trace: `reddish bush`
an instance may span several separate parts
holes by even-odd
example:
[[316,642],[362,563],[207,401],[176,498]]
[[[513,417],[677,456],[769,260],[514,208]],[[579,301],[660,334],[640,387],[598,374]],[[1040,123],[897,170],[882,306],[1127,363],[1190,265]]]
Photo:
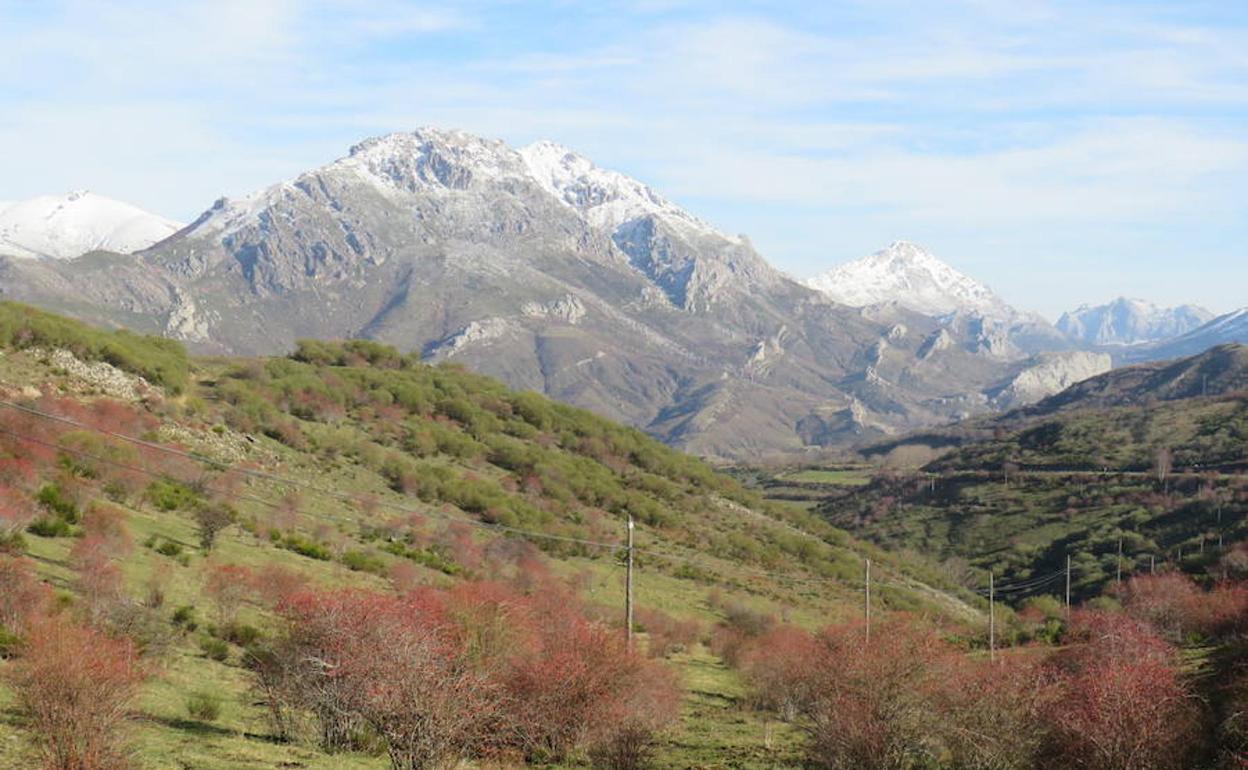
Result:
[[819,664],[822,648],[813,635],[792,626],[778,626],[751,642],[739,657],[738,665],[755,695],[759,706],[777,711],[784,720],[792,721],[804,709],[812,705],[818,674],[813,668]]
[[37,512],[28,495],[23,494],[11,488],[1,488],[0,493],[0,551],[9,551],[20,550],[21,535],[37,516]]
[[257,598],[270,608],[278,607],[291,597],[306,589],[307,581],[304,576],[293,570],[273,564],[267,564],[253,571],[251,578],[251,586]]
[[819,651],[813,670],[814,681],[811,701],[805,710],[811,722],[810,762],[818,766],[837,770],[908,767],[930,761],[933,740],[940,728],[930,702],[931,687],[939,681],[939,669],[951,652],[934,634],[907,617],[899,617],[873,625],[870,644],[860,623],[830,628],[818,634]]
[[51,770],[117,770],[128,765],[121,729],[144,675],[132,644],[124,640],[116,640],[96,631],[74,625],[63,618],[42,618],[30,627],[22,653],[6,675],[32,725],[45,759],[45,766]]
[[938,721],[936,730],[953,767],[992,770],[1032,770],[1042,748],[1042,716],[1058,695],[1042,665],[1040,649],[1005,650],[994,662],[985,657],[954,656],[943,661],[940,680],[934,687],[933,709]]
[[1206,591],[1199,588],[1186,576],[1176,573],[1132,578],[1120,591],[1120,597],[1128,614],[1151,625],[1160,635],[1174,643],[1182,642],[1192,635],[1209,636],[1221,635],[1242,629],[1248,614],[1248,588],[1240,584],[1223,582]]
[[711,642],[712,651],[730,665],[736,666],[742,653],[748,646],[750,640],[755,639],[766,633],[776,622],[774,616],[752,609],[738,602],[729,602],[722,607],[726,618],[715,628]]
[[1079,642],[1053,659],[1052,672],[1061,696],[1053,701],[1045,714],[1048,727],[1043,766],[1055,768],[1087,768],[1091,770],[1131,770],[1145,767],[1159,769],[1184,766],[1192,749],[1198,745],[1196,710],[1192,698],[1180,680],[1175,652],[1161,637],[1139,621],[1116,613],[1078,613],[1073,624],[1072,640]]
[[46,607],[50,599],[50,588],[36,579],[31,563],[25,558],[0,555],[0,630],[16,633],[22,632],[30,620],[38,616]]
[[81,595],[91,623],[98,625],[123,597],[123,574],[114,556],[110,540],[98,533],[84,537],[76,541],[70,552],[70,562],[77,573],[76,585]]
[[213,602],[217,624],[224,626],[232,625],[236,620],[238,611],[252,595],[256,577],[250,568],[241,565],[219,564],[209,566],[204,582],[203,594]]
[[646,744],[655,729],[673,716],[677,692],[666,670],[627,651],[622,634],[584,618],[573,597],[555,587],[527,596],[502,583],[465,583],[445,592],[423,587],[400,599],[362,592],[304,593],[290,598],[279,608],[288,625],[270,655],[254,664],[262,689],[277,699],[309,709],[320,719],[323,745],[332,749],[349,745],[352,731],[366,724],[384,738],[395,768],[418,768],[462,758],[512,751],[531,757],[562,758],[580,746],[623,749]]
[[647,639],[646,652],[652,657],[665,657],[675,653],[687,650],[695,644],[702,632],[701,625],[693,620],[679,620],[658,610],[639,608],[636,613],[636,621],[645,631]]
[[1119,593],[1123,606],[1131,616],[1150,625],[1161,635],[1176,642],[1182,640],[1185,634],[1194,630],[1201,592],[1190,579],[1179,573],[1167,573],[1162,575],[1133,577],[1122,586]]

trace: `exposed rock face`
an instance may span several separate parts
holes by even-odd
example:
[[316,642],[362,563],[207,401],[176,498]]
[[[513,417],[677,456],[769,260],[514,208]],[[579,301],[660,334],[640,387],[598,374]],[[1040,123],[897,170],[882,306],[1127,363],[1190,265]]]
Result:
[[1066,389],[1076,383],[1109,371],[1113,364],[1108,354],[1081,351],[1040,355],[1028,366],[1011,377],[999,387],[990,391],[990,396],[999,408],[1010,408],[1035,402]]
[[[299,338],[367,337],[424,353],[431,360],[450,360],[645,429],[669,442],[708,456],[736,457],[858,440],[863,434],[905,430],[991,408],[981,389],[1013,373],[1024,354],[997,353],[992,323],[944,322],[902,307],[848,308],[780,274],[758,255],[746,239],[724,235],[635,180],[600,168],[564,148],[546,142],[520,149],[459,132],[427,129],[362,141],[344,158],[238,200],[221,200],[178,234],[135,256],[96,254],[67,262],[0,259],[0,286],[6,295],[93,320],[176,336],[207,352],[268,353],[286,351]],[[954,344],[938,341],[942,322]]]
[[1193,305],[1164,308],[1143,300],[1120,297],[1107,304],[1096,306],[1085,305],[1063,314],[1056,324],[1057,328],[1075,341],[1087,345],[1117,345],[1159,341],[1183,335],[1212,320],[1213,314],[1203,308]]
[[1219,395],[1248,389],[1248,346],[1240,344],[1222,344],[1186,358],[1121,367],[1081,382],[1028,408],[1026,414],[1043,414],[1070,409],[1099,408],[1146,404],[1151,401],[1163,401]]

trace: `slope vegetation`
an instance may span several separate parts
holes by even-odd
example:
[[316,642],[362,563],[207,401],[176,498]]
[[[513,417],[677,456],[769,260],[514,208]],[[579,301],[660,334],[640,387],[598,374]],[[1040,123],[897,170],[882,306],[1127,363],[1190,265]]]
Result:
[[[1,496],[0,624],[5,627],[1,734],[0,766],[34,766],[48,738],[29,684],[62,668],[68,683],[79,669],[67,662],[88,659],[116,677],[111,693],[136,692],[118,732],[130,742],[135,766],[377,768],[415,756],[410,734],[391,718],[406,713],[374,686],[383,658],[397,643],[451,645],[478,673],[439,668],[457,687],[473,684],[512,737],[438,749],[538,762],[605,762],[600,731],[563,731],[559,719],[617,726],[664,712],[661,671],[683,675],[689,689],[651,747],[659,766],[773,766],[792,760],[794,734],[764,729],[759,715],[740,711],[741,683],[704,644],[713,628],[781,615],[809,627],[859,613],[862,556],[877,563],[876,610],[915,609],[959,623],[979,623],[975,603],[926,586],[922,565],[904,564],[799,510],[764,502],[728,478],[634,430],[448,366],[430,366],[373,342],[303,342],[288,359],[192,359],[168,341],[97,330],[13,303],[0,304],[0,472]],[[335,707],[360,722],[326,722],[316,699],[265,667],[275,651],[307,649],[311,629],[345,641],[343,681],[365,683]],[[635,520],[636,645],[659,662],[641,665],[622,647],[624,524]],[[596,684],[570,675],[590,652],[621,677]],[[604,709],[592,713],[567,704],[573,684]],[[393,669],[414,681],[425,675],[403,657]],[[549,711],[508,709],[525,692],[524,703],[554,703]],[[48,591],[49,620],[28,617]],[[429,638],[414,612],[446,633]],[[389,636],[347,633],[353,628],[388,629]],[[568,682],[570,690],[542,690],[545,681]]]

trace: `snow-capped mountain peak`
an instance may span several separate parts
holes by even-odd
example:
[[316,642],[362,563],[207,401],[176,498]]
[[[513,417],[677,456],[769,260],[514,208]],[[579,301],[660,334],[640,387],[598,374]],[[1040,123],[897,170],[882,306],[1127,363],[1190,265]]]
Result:
[[84,190],[78,190],[62,195],[41,196],[20,202],[0,203],[0,255],[39,259],[70,259],[94,250],[104,250],[128,253],[146,248],[178,231],[182,225],[131,205]]
[[1063,314],[1056,325],[1059,330],[1076,341],[1095,345],[1134,344],[1172,338],[1186,333],[1211,320],[1214,315],[1206,309],[1193,305],[1183,305],[1175,307],[1162,307],[1142,299],[1120,297],[1104,305],[1083,305],[1075,310]]
[[218,240],[255,221],[260,212],[287,196],[296,194],[306,178],[326,174],[363,181],[387,198],[400,204],[414,196],[438,196],[454,191],[500,185],[511,187],[517,182],[536,185],[600,230],[613,234],[622,225],[652,215],[695,235],[712,234],[738,244],[741,240],[718,232],[710,225],[664,198],[650,187],[619,172],[600,168],[587,158],[552,141],[539,141],[516,150],[499,140],[487,139],[459,130],[426,127],[366,139],[351,147],[348,155],[320,169],[238,199],[221,200],[195,223],[201,234],[216,233]]
[[933,316],[942,316],[954,313],[974,313],[993,319],[1012,319],[1019,314],[987,287],[943,262],[922,247],[909,241],[899,240],[869,256],[839,265],[826,272],[807,281],[807,285],[837,302],[856,307],[892,302],[911,310]]
[[648,215],[659,215],[670,221],[702,232],[715,232],[710,225],[667,200],[647,185],[621,173],[597,167],[587,158],[557,143],[542,140],[519,149],[531,178],[566,205],[581,212],[595,225],[611,230],[627,222]]

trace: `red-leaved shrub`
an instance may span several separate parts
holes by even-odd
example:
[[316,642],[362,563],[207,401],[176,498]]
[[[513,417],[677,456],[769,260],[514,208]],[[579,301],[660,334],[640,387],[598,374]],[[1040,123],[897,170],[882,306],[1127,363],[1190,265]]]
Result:
[[129,640],[118,640],[91,629],[76,625],[62,617],[44,617],[30,623],[22,651],[6,675],[17,696],[20,706],[30,720],[48,770],[117,770],[128,766],[122,727],[144,675],[135,650]]

